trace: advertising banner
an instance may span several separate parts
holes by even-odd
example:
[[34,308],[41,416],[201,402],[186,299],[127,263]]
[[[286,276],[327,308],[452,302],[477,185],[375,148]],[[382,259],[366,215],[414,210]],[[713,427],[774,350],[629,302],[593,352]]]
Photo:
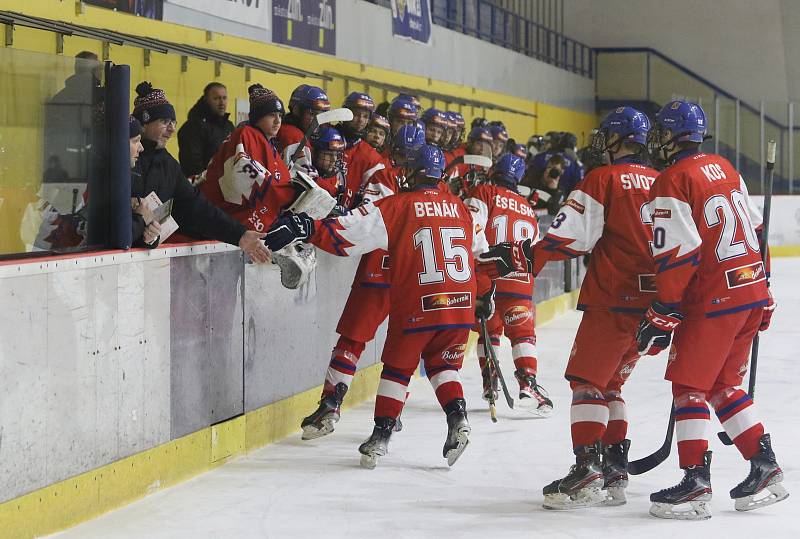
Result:
[[82,0],[88,4],[103,7],[148,18],[161,20],[163,12],[163,0]]
[[431,34],[431,26],[432,24],[429,0],[391,0],[392,20],[392,29],[393,35],[399,37],[415,41],[426,44],[430,44]]
[[273,42],[301,48],[312,51],[335,55],[336,51],[335,16],[335,0],[273,0],[272,23],[272,30]]
[[267,29],[269,22],[269,0],[165,0],[167,4],[171,4],[242,24]]

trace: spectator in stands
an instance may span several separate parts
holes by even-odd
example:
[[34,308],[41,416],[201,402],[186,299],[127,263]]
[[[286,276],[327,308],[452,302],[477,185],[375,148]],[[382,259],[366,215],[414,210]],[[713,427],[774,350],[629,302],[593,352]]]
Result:
[[[265,235],[248,230],[241,224],[210,203],[184,176],[178,163],[166,149],[166,144],[175,132],[175,111],[162,90],[153,88],[149,82],[142,82],[136,88],[137,97],[134,102],[133,116],[142,123],[142,144],[144,148],[136,164],[136,174],[132,174],[132,197],[144,198],[153,191],[163,203],[173,200],[172,215],[180,227],[182,234],[203,239],[213,239],[239,246],[254,262],[267,262],[269,255],[261,239]],[[159,243],[159,238],[144,237],[144,230],[134,225],[134,245],[151,245]]]
[[529,197],[535,208],[546,208],[551,215],[555,215],[558,211],[565,197],[563,191],[559,189],[559,183],[567,167],[567,161],[561,153],[555,153],[550,156],[546,163],[544,170],[539,173],[527,171],[520,185],[529,186],[532,190],[531,196]]
[[234,129],[234,125],[229,119],[230,115],[227,111],[228,96],[226,87],[222,84],[217,82],[210,82],[204,89],[203,94],[189,111],[187,120],[178,131],[179,159],[182,171],[186,177],[195,176],[206,169],[211,158]]

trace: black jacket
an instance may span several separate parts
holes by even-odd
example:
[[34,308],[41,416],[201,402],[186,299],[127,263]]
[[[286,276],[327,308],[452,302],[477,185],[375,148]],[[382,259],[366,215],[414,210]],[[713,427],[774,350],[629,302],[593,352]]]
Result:
[[218,115],[211,111],[204,99],[200,98],[196,104],[190,109],[187,120],[178,131],[179,157],[181,169],[186,177],[195,175],[206,169],[209,162],[217,150],[234,129],[228,113],[223,116]]
[[[172,215],[178,224],[180,233],[200,239],[213,239],[236,246],[247,228],[211,203],[194,187],[186,180],[177,161],[164,149],[156,149],[154,141],[142,140],[145,150],[139,157],[136,168],[131,175],[132,197],[145,197],[154,191],[163,203],[174,198]],[[144,221],[138,214],[134,214],[133,225],[133,245],[143,246]]]

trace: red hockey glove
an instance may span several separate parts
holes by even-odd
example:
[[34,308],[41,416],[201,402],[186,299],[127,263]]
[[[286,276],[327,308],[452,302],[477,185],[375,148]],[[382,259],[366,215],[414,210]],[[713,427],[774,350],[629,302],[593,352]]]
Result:
[[531,251],[532,243],[529,238],[520,242],[504,242],[490,247],[488,251],[478,256],[478,262],[482,264],[491,264],[485,271],[493,280],[499,277],[503,277],[513,272],[524,273],[531,273],[533,263]]
[[772,294],[769,291],[769,297],[768,304],[763,307],[762,319],[760,324],[759,331],[765,331],[769,328],[771,321],[772,316],[777,305],[774,301]]
[[669,347],[671,341],[672,333],[678,326],[684,318],[681,313],[658,302],[653,302],[641,321],[636,334],[636,338],[638,345],[638,350],[641,355],[655,355]]

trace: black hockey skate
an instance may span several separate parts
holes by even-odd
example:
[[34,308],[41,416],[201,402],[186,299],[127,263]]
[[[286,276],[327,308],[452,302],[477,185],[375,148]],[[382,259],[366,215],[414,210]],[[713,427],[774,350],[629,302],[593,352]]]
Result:
[[368,469],[374,469],[380,457],[388,454],[388,443],[395,426],[396,419],[389,417],[375,417],[375,425],[372,435],[363,443],[359,447],[359,452],[362,454],[360,462],[361,466]]
[[481,371],[483,382],[483,400],[489,402],[493,402],[497,400],[499,396],[499,380],[496,372],[491,367],[489,362],[487,360],[486,364]]
[[[702,520],[711,518],[710,501],[712,497],[712,491],[710,481],[710,475],[711,451],[707,451],[704,455],[704,465],[691,466],[684,469],[684,477],[679,484],[650,495],[650,500],[653,504],[650,509],[650,514],[659,518],[687,520]],[[677,509],[677,507],[688,503],[690,508]]]
[[445,407],[445,411],[447,415],[448,433],[443,449],[443,455],[447,460],[449,466],[453,466],[465,449],[469,442],[468,438],[471,431],[471,428],[467,419],[466,404],[464,398],[456,398],[449,402]]
[[625,490],[628,484],[628,475],[627,471],[628,459],[628,453],[630,446],[630,440],[626,439],[618,443],[607,445],[603,447],[603,464],[602,468],[604,479],[603,489],[607,492],[607,496],[602,505],[613,506],[624,505],[626,502]]
[[[786,499],[789,495],[785,488],[780,484],[783,480],[783,473],[777,462],[772,448],[769,434],[763,434],[759,441],[760,451],[750,459],[751,470],[748,476],[738,485],[730,491],[731,498],[735,500],[735,509],[739,511],[747,511],[770,505]],[[769,494],[758,499],[754,498],[766,489]]]
[[344,383],[340,382],[335,386],[333,394],[325,396],[320,400],[318,408],[315,412],[303,419],[301,423],[302,433],[301,439],[306,440],[315,439],[324,436],[333,432],[335,423],[339,421],[340,417],[340,408],[344,397],[348,390],[348,386]]
[[560,510],[568,510],[599,505],[607,498],[601,491],[603,484],[603,475],[601,467],[600,443],[588,446],[581,446],[575,449],[576,462],[565,477],[554,481],[543,489],[544,499],[543,507],[547,509]]
[[520,388],[518,404],[520,408],[524,409],[537,416],[544,417],[550,415],[553,409],[553,404],[546,391],[537,382],[535,374],[528,373],[523,367],[515,371],[515,377],[517,378]]

